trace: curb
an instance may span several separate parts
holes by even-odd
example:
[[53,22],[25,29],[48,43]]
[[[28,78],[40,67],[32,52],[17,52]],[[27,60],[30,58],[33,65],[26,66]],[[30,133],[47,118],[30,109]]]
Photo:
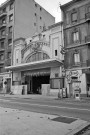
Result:
[[82,132],[86,130],[87,130],[90,125],[90,123],[87,123],[87,125],[81,129],[81,130],[74,134],[75,135],[82,135]]
[[77,128],[66,134],[64,135],[82,135],[82,132],[90,126],[90,123],[88,122],[87,122],[83,124]]

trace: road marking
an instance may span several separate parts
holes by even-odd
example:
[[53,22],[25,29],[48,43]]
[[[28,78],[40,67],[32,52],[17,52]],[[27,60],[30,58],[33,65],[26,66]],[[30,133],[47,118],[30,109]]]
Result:
[[6,99],[7,100],[1,99],[0,100],[0,101],[7,102],[7,101],[10,102],[10,100]]
[[52,108],[56,108],[61,109],[59,108],[65,109],[74,110],[85,111],[89,111],[90,113],[90,109],[81,109],[83,108],[80,109],[78,108],[66,107],[55,106],[47,105],[36,104],[24,103],[14,101],[6,100],[7,101],[3,100],[5,102],[16,103],[21,105],[22,103],[22,105],[25,104],[31,106],[46,107]]

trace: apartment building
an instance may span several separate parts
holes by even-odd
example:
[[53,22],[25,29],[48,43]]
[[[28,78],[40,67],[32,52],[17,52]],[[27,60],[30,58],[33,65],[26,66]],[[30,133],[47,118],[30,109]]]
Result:
[[4,84],[7,83],[7,87],[10,87],[11,77],[11,73],[6,71],[4,67],[7,66],[9,66],[13,64],[13,61],[11,60],[13,52],[13,40],[14,40],[21,37],[26,38],[35,34],[35,33],[39,33],[44,30],[48,28],[48,26],[54,24],[55,22],[55,18],[42,7],[37,3],[33,0],[8,0],[0,6],[0,89],[1,89],[5,87]]
[[65,61],[66,79],[66,84],[69,96],[74,96],[75,94],[75,92],[76,86],[81,88],[81,95],[84,96],[89,96],[90,94],[90,0],[73,0],[63,5],[61,5],[62,16],[64,31],[64,36],[65,54]]
[[[47,30],[42,32],[41,34],[37,34],[27,39],[21,38],[14,40],[13,62],[13,65],[11,66],[6,67],[6,69],[12,71],[12,89],[11,89],[14,94],[22,94],[23,85],[25,90],[28,91],[23,94],[27,93],[30,94],[30,93],[46,95],[56,95],[57,97],[60,88],[63,87],[64,87],[64,78],[62,73],[63,65],[63,56],[61,53],[61,49],[63,46],[63,30],[62,32],[63,27],[63,23],[61,22],[55,24],[50,26]],[[60,80],[62,81],[60,85]]]

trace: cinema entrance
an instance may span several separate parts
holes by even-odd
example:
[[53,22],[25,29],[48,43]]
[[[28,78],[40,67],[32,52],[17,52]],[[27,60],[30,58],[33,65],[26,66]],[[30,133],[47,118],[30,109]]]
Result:
[[24,74],[25,79],[25,83],[27,86],[28,95],[29,94],[41,94],[42,92],[42,85],[44,84],[48,85],[46,84],[50,84],[50,68],[46,68],[48,69],[41,69],[30,71],[25,71]]

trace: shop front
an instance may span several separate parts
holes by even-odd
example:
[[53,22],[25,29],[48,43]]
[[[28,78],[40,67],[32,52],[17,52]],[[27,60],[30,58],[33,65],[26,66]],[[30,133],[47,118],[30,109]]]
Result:
[[[12,92],[15,91],[14,93],[17,94],[22,94],[21,90],[24,85],[27,90],[26,94],[35,94],[50,95],[51,86],[50,88],[52,78],[54,77],[55,79],[55,73],[60,74],[61,72],[61,68],[60,68],[62,64],[62,62],[60,60],[56,59],[46,59],[48,60],[44,60],[36,62],[22,64],[20,65],[7,67],[7,69],[12,71]],[[56,85],[56,82],[55,82],[51,85]],[[57,91],[58,89],[60,87],[57,87]],[[16,90],[17,88],[18,90],[18,91]],[[18,85],[18,89],[17,87]],[[57,80],[57,77],[56,78]]]
[[47,69],[39,69],[33,70],[29,71],[31,70],[27,71],[22,71],[21,73],[22,79],[23,77],[22,84],[28,85],[27,86],[27,93],[30,94],[32,93],[37,94],[42,94],[42,84],[46,84],[46,85],[50,84],[50,68],[45,68]]
[[0,74],[0,93],[10,93],[11,89],[11,72],[7,72]]
[[70,97],[75,97],[75,95],[77,91],[80,92],[80,96],[83,97],[85,96],[86,98],[88,96],[89,98],[90,86],[90,73],[89,69],[84,68],[84,69],[71,70],[67,71],[66,72],[66,77],[65,81],[66,79],[66,84],[69,98]]

